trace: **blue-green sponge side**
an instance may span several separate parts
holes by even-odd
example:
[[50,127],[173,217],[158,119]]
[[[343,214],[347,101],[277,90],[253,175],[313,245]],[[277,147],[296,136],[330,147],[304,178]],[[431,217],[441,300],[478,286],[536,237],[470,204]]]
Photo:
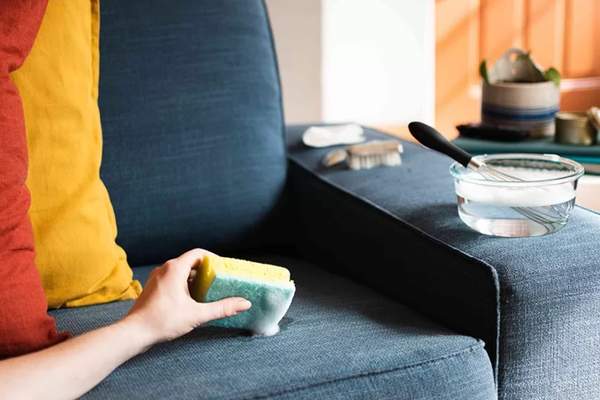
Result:
[[260,335],[275,335],[279,330],[278,324],[287,311],[292,301],[295,291],[295,287],[292,282],[285,285],[280,285],[249,280],[242,280],[232,276],[222,275],[217,275],[211,285],[206,295],[206,302],[216,301],[228,297],[243,297],[251,302],[252,306],[249,310],[238,315],[211,322],[210,325],[231,328],[246,329]]

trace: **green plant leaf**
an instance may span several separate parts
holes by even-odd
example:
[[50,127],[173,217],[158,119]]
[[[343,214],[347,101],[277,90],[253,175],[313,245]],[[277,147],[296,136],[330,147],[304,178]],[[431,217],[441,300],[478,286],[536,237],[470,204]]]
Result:
[[547,81],[552,81],[557,87],[560,86],[561,76],[558,70],[553,67],[551,67],[544,71],[544,79]]
[[485,82],[489,84],[488,72],[487,67],[487,63],[485,59],[483,59],[480,64],[479,67],[479,73],[481,77]]

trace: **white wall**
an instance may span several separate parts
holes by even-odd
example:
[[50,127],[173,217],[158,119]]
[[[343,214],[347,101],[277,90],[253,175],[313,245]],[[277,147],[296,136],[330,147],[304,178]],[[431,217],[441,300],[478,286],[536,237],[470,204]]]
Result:
[[267,4],[275,40],[283,89],[284,111],[287,123],[313,122],[322,120],[321,41],[321,0],[267,0]]
[[281,70],[286,118],[288,123],[320,121],[355,121],[373,125],[404,124],[414,119],[434,122],[434,58],[435,50],[434,27],[434,0],[267,0],[272,22]]

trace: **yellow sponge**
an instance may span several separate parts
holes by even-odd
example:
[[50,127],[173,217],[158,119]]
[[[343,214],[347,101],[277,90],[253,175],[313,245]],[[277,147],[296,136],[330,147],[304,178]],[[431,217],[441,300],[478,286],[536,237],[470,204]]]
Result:
[[279,331],[278,324],[288,310],[295,292],[294,282],[290,280],[290,272],[285,268],[277,266],[230,258],[226,258],[211,254],[205,257],[191,288],[191,295],[196,301],[207,302],[219,300],[226,297],[238,296],[248,299],[252,304],[252,308],[241,314],[213,322],[212,325],[234,328],[248,329],[257,334],[266,335],[273,335]]

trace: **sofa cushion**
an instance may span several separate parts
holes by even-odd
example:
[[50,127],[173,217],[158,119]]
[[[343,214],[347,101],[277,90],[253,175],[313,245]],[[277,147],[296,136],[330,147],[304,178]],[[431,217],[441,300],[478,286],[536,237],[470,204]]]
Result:
[[[257,260],[289,267],[297,286],[297,294],[287,315],[282,322],[282,331],[274,337],[251,337],[240,331],[211,327],[198,329],[178,340],[160,345],[120,367],[84,398],[173,399],[256,399],[263,398],[292,399],[457,399],[494,399],[495,391],[491,365],[481,341],[455,334],[401,305],[368,289],[299,261],[280,257],[261,257]],[[52,311],[60,327],[79,333],[110,323],[125,313],[131,303],[122,302],[77,309]],[[134,269],[141,281],[146,277],[151,267]]]
[[23,67],[11,75],[22,96],[25,113],[30,164],[27,183],[32,195],[30,214],[33,226],[36,250],[36,260],[50,307],[77,306],[134,298],[142,291],[139,283],[132,280],[132,271],[127,263],[125,251],[115,243],[116,229],[115,215],[105,186],[99,177],[102,149],[102,136],[98,106],[99,0],[50,0],[33,48]]
[[58,341],[61,337],[57,334],[54,321],[47,313],[47,303],[38,271],[34,262],[34,240],[31,223],[28,214],[30,203],[30,195],[25,184],[28,170],[28,161],[25,124],[21,98],[9,74],[19,68],[29,53],[36,37],[47,5],[46,1],[29,2],[25,1],[0,2],[0,223],[0,358],[22,354],[48,346]]
[[[483,339],[493,362],[497,366],[499,399],[600,399],[600,378],[597,361],[600,357],[600,254],[600,215],[576,206],[568,223],[562,230],[548,236],[529,238],[500,238],[481,235],[467,227],[458,217],[453,182],[448,170],[451,159],[412,143],[404,143],[403,166],[396,168],[384,168],[362,171],[322,168],[319,163],[326,150],[309,149],[301,144],[301,135],[306,126],[289,128],[290,175],[293,197],[298,206],[297,224],[298,240],[306,250],[326,260],[335,260],[337,270],[390,295],[459,332]],[[383,274],[364,270],[363,263],[373,260],[374,253]],[[387,138],[380,133],[367,129],[369,138]],[[352,247],[352,252],[341,251]]]
[[117,217],[119,232],[118,240],[125,248],[133,265],[162,262],[190,248],[198,246],[219,250],[241,247],[260,236],[258,232],[278,202],[285,178],[286,166],[279,81],[266,11],[261,0],[181,0],[167,6],[163,0],[102,0],[100,103],[104,134],[104,152],[102,175],[111,194]]

